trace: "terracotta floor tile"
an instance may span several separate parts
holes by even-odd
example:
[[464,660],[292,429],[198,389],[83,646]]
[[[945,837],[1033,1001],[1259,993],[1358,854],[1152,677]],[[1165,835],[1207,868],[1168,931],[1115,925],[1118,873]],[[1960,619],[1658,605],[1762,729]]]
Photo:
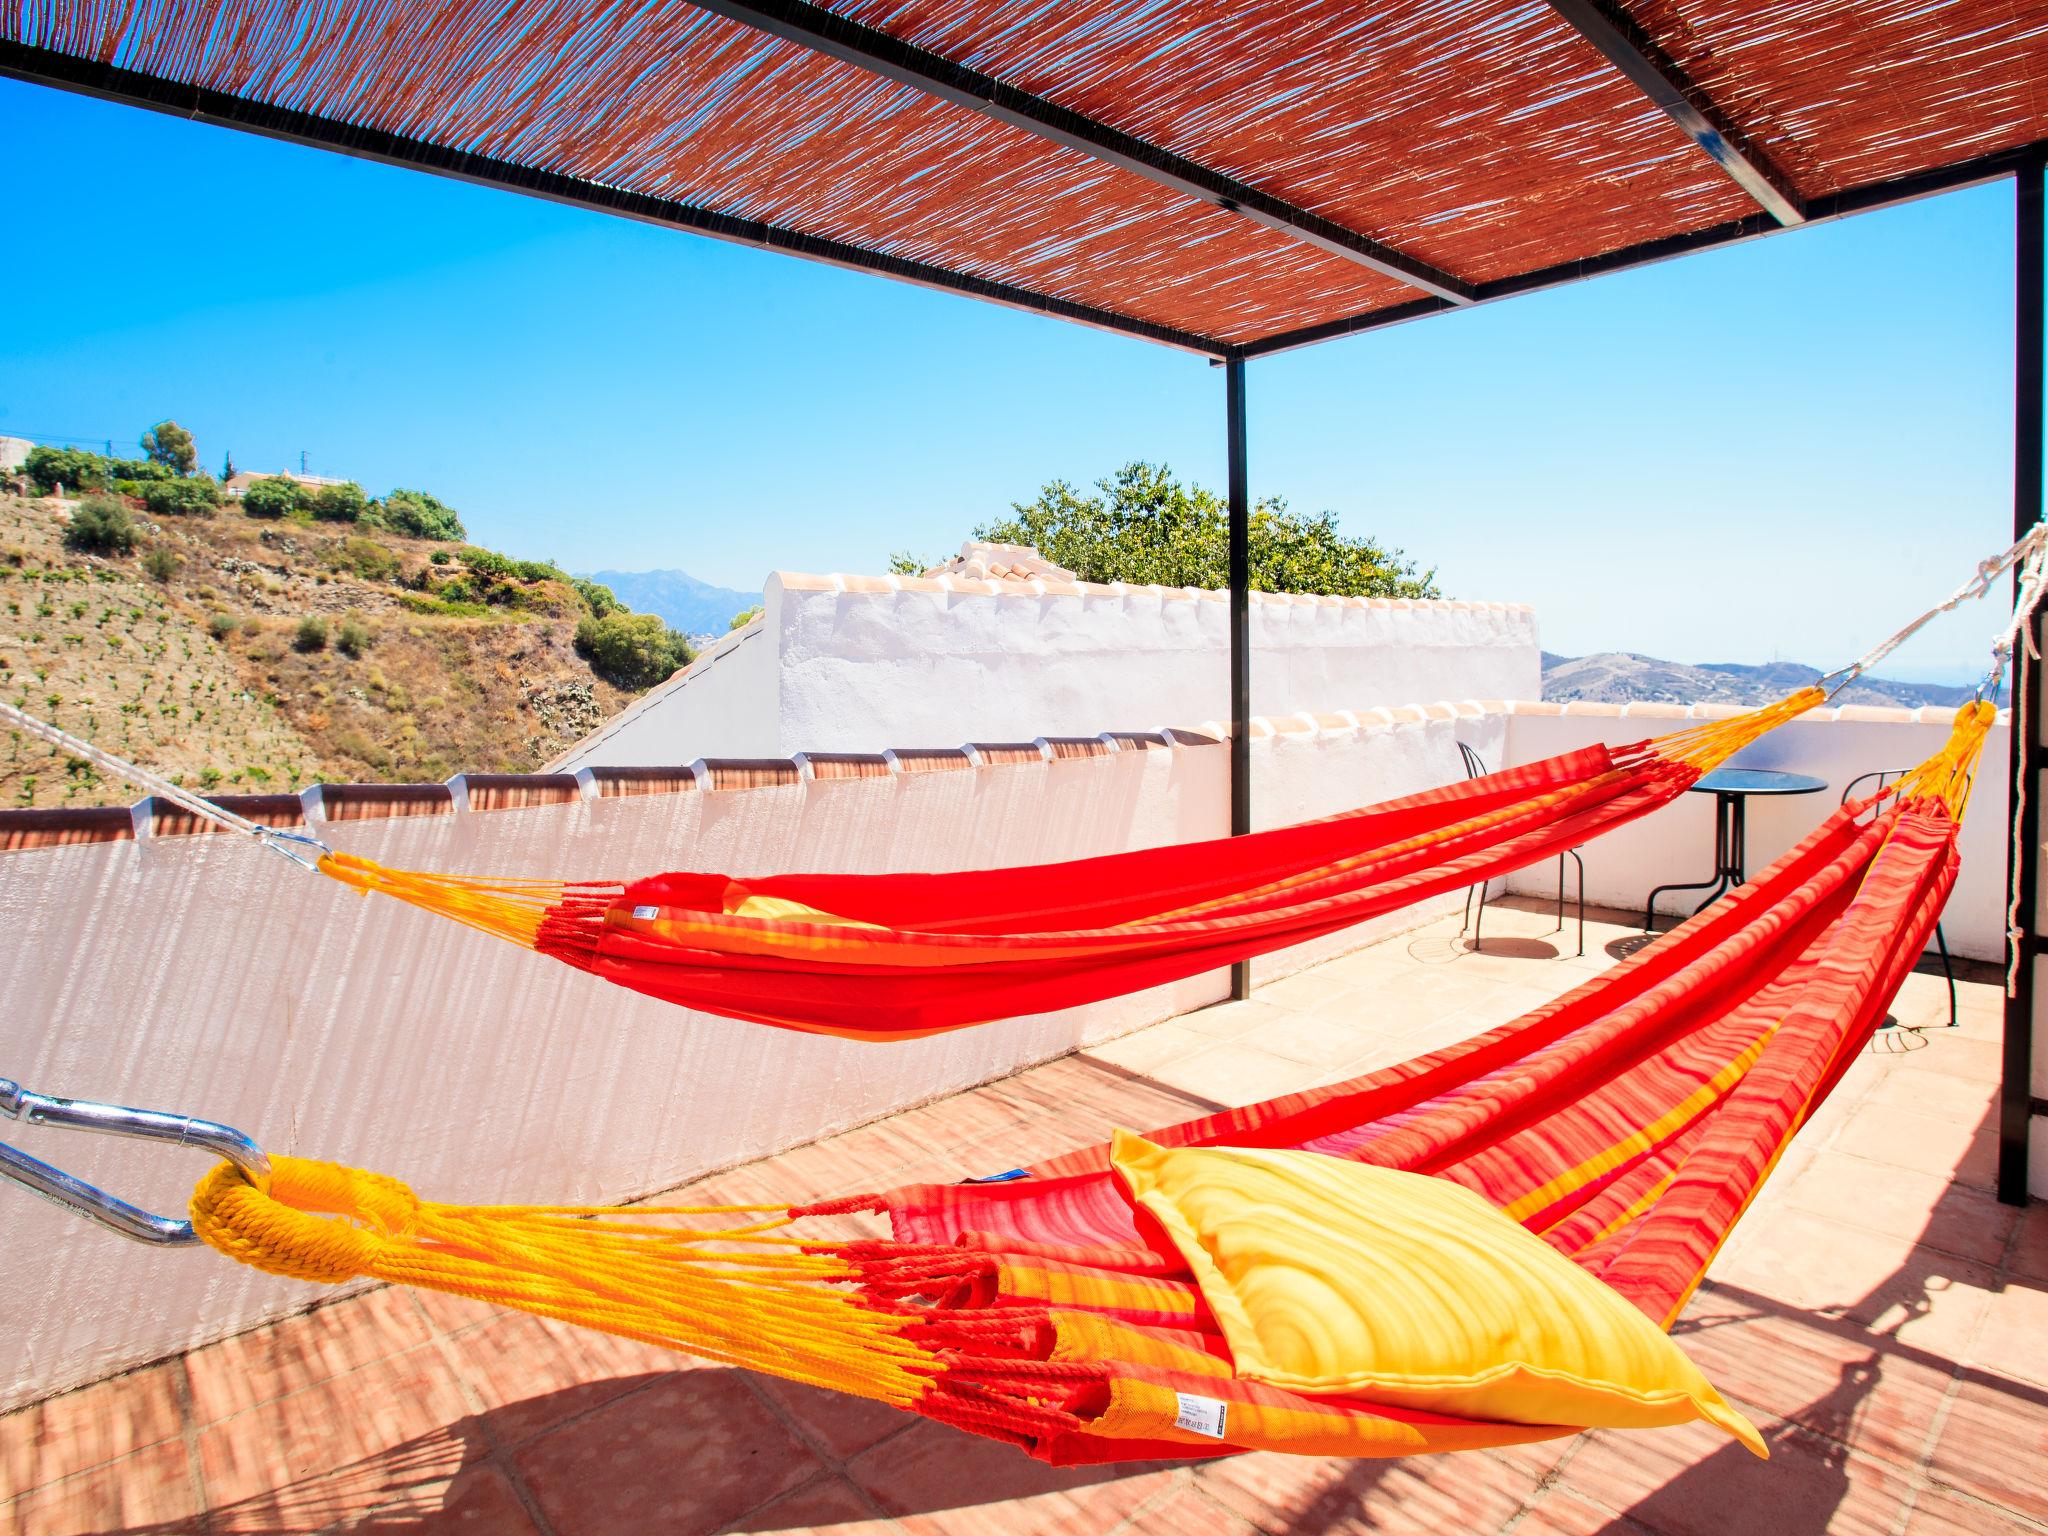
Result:
[[1987,1312],[1995,1278],[1990,1268],[1801,1212],[1780,1209],[1750,1228],[1741,1244],[1722,1254],[1709,1273],[1718,1286],[1793,1311],[1827,1312],[1862,1325],[1894,1332],[1900,1342],[1952,1360],[1961,1360]]
[[2037,1201],[2018,1213],[2018,1225],[2005,1262],[2015,1277],[2041,1282],[2048,1282],[2048,1202]]
[[1209,1462],[1195,1469],[1196,1486],[1260,1529],[1275,1534],[1300,1531],[1339,1532],[1489,1532],[1498,1530],[1518,1511],[1533,1485],[1516,1470],[1485,1456],[1468,1454],[1368,1461],[1258,1454]]
[[469,1298],[424,1288],[393,1287],[399,1294],[407,1296],[425,1319],[430,1333],[454,1333],[478,1327],[496,1317],[512,1315],[512,1310]]
[[1972,1361],[1980,1371],[2048,1388],[2048,1286],[2014,1280],[1998,1288],[1991,1298],[1983,1326],[1972,1349]]
[[557,1536],[614,1536],[625,1532],[660,1531],[666,1536],[707,1536],[776,1499],[819,1473],[823,1466],[783,1428],[734,1372],[697,1371],[637,1392],[529,1442],[514,1456],[517,1468]]
[[1162,1494],[1146,1502],[1126,1523],[1115,1528],[1116,1536],[1255,1536],[1257,1528],[1215,1501],[1190,1481],[1169,1486]]
[[1875,1102],[1860,1109],[1833,1139],[1832,1149],[1889,1165],[1942,1176],[1989,1190],[1995,1183],[1996,1140],[1994,1131],[1974,1121],[1955,1121]]
[[1977,1082],[1995,1084],[1999,1079],[2002,1063],[2002,1047],[1997,1039],[1978,1035],[1966,1023],[1965,1027],[1954,1031],[1928,1029],[1923,1037],[1929,1042],[1925,1050],[1915,1053],[1914,1062],[1917,1069],[1966,1078]]
[[1261,1031],[1296,1018],[1297,1013],[1255,995],[1252,999],[1222,1003],[1179,1016],[1170,1022],[1176,1025],[1219,1040],[1249,1037],[1255,1041]]
[[1945,1175],[1892,1166],[1837,1152],[1821,1153],[1786,1191],[1789,1205],[1888,1236],[1897,1237],[1992,1266],[2000,1262],[2017,1221],[2017,1211],[1998,1202],[1990,1192],[1951,1182]]
[[445,1341],[440,1346],[481,1417],[481,1427],[496,1446],[515,1446],[563,1421],[680,1372],[710,1369],[702,1360],[654,1346],[514,1311]]
[[0,1507],[0,1532],[8,1536],[100,1536],[117,1531],[156,1532],[196,1529],[200,1506],[188,1448],[181,1440],[160,1443],[82,1474],[42,1487]]
[[470,1469],[453,1478],[431,1503],[419,1501],[380,1508],[358,1529],[364,1533],[403,1530],[407,1536],[510,1536],[533,1536],[537,1529],[503,1469],[487,1463]]
[[1534,1507],[1514,1528],[1514,1536],[1642,1536],[1648,1528],[1604,1509],[1567,1488],[1557,1487],[1543,1491]]
[[1845,1451],[1803,1430],[1759,1422],[1772,1451],[1766,1463],[1709,1425],[1627,1433],[1596,1432],[1560,1472],[1558,1484],[1666,1536],[1726,1536],[1738,1532],[1770,1532],[1774,1536],[1889,1536],[1901,1519],[1910,1489],[1905,1479],[1877,1462]]
[[2038,1536],[2041,1527],[1991,1505],[1946,1490],[1930,1489],[1920,1492],[1901,1536]]
[[1674,1340],[1720,1390],[1741,1402],[1844,1443],[1864,1453],[1907,1466],[1915,1465],[1927,1449],[1934,1425],[1954,1381],[1954,1371],[1922,1361],[1909,1352],[1886,1349],[1869,1334],[1852,1326],[1832,1328],[1814,1315],[1747,1314],[1718,1305],[1719,1297],[1709,1294],[1696,1299],[1673,1333]]
[[316,1385],[207,1427],[200,1433],[200,1453],[208,1497],[216,1505],[248,1505],[254,1518],[270,1505],[285,1509],[306,1489],[346,1471],[365,1511],[422,1482],[443,1480],[485,1451],[451,1374],[434,1346],[426,1345]]
[[848,1464],[847,1476],[913,1536],[990,1536],[994,1533],[1065,1533],[1069,1536],[1090,1536],[1109,1530],[1176,1478],[1173,1466],[1053,1468],[1027,1458],[1009,1446],[921,1420]]
[[184,1421],[183,1362],[174,1360],[59,1395],[0,1418],[0,1502],[181,1435]]
[[920,1421],[914,1415],[878,1402],[767,1376],[756,1376],[752,1383],[795,1428],[834,1461],[846,1461]]
[[2048,1523],[2048,1413],[2048,1395],[2036,1389],[1967,1379],[1957,1392],[1928,1466],[1935,1480],[2036,1521]]
[[1186,1061],[1155,1070],[1155,1080],[1207,1100],[1233,1107],[1256,1102],[1297,1090],[1310,1080],[1309,1070],[1299,1062],[1266,1053],[1239,1042],[1211,1042],[1210,1047]]
[[845,1479],[832,1475],[806,1485],[741,1519],[730,1529],[736,1533],[805,1533],[809,1536],[878,1536],[901,1529],[891,1520],[878,1514],[870,1501]]
[[1132,1035],[1089,1048],[1085,1053],[1091,1060],[1105,1062],[1143,1076],[1156,1078],[1172,1072],[1220,1043],[1216,1036],[1172,1023],[1159,1025]]
[[195,1421],[202,1426],[425,1343],[432,1333],[420,1308],[404,1288],[388,1287],[336,1302],[197,1350],[187,1357]]

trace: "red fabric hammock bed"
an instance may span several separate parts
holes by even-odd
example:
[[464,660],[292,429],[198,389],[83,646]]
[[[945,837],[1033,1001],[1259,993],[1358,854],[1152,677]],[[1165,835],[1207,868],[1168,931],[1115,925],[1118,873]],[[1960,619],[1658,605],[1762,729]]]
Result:
[[1520,869],[1664,806],[1719,762],[1824,698],[1814,687],[1758,710],[1625,747],[1596,746],[1309,823],[1252,834],[1047,865],[954,873],[796,874],[740,879],[721,873],[667,873],[629,883],[496,881],[389,869],[352,855],[328,853],[318,867],[345,883],[435,910],[651,996],[745,1020],[872,1041],[914,1038],[984,1021],[1079,1005],[1157,985],[1316,938],[1430,897]]
[[[1459,1449],[1567,1435],[1567,1427],[1461,1418],[1347,1396],[1306,1396],[1237,1376],[1218,1324],[1179,1251],[1138,1215],[1098,1147],[1041,1164],[1013,1182],[912,1187],[807,1206],[611,1212],[426,1205],[390,1179],[284,1158],[267,1192],[223,1164],[194,1197],[194,1223],[208,1241],[248,1263],[317,1279],[373,1274],[542,1311],[754,1369],[880,1399],[1064,1464],[1174,1458],[1260,1449],[1367,1457]],[[1152,1132],[1159,1146],[1283,1148],[1429,1175],[1465,1186],[1667,1329],[1794,1133],[1856,1057],[1924,948],[1957,872],[1957,821],[1992,709],[1966,707],[1951,745],[1883,803],[1850,803],[1750,883],[1564,997],[1476,1038],[1373,1074]],[[1179,1426],[1183,1393],[1228,1405],[1223,1441]],[[888,1238],[835,1236],[832,1218],[887,1214]],[[721,1215],[731,1226],[683,1232],[659,1227],[659,1217]],[[306,1218],[304,1210],[346,1214],[353,1225]]]

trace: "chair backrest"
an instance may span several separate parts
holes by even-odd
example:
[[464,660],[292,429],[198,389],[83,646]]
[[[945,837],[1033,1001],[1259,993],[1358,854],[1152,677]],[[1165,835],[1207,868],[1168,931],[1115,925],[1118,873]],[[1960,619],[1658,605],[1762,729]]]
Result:
[[1484,777],[1488,771],[1474,748],[1464,741],[1457,742],[1463,760],[1468,779]]
[[1904,776],[1906,769],[1891,769],[1866,772],[1851,780],[1845,787],[1839,803],[1844,804],[1854,796],[1858,786],[1870,781],[1875,781],[1872,794],[1880,794],[1892,783]]

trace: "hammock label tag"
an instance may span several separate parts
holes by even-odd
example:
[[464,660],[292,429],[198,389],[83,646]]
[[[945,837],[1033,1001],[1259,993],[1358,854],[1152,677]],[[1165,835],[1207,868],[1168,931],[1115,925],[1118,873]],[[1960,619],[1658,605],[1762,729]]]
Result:
[[1220,1440],[1225,1434],[1228,1405],[1223,1401],[1186,1393],[1176,1393],[1177,1412],[1175,1426],[1181,1430]]
[[641,905],[633,907],[632,916],[635,920],[652,920],[657,918],[659,910],[657,906],[649,905]]

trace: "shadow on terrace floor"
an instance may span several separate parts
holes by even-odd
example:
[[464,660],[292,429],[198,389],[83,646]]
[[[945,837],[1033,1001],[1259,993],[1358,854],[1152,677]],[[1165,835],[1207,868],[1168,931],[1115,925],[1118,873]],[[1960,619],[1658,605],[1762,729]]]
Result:
[[[1503,1452],[1380,1464],[1260,1455],[1210,1462],[1051,1471],[1006,1448],[858,1401],[683,1361],[654,1349],[445,1298],[384,1289],[0,1419],[0,1531],[499,1532],[884,1532],[1265,1533],[1385,1531],[1564,1533],[2042,1532],[2048,1506],[2048,1210],[2008,1211],[1989,1195],[1997,989],[1966,982],[1961,1029],[1944,1030],[1947,996],[1938,976],[1914,975],[1895,1010],[1905,1031],[1887,1031],[1801,1135],[1676,1330],[1682,1344],[1772,1440],[1768,1465],[1706,1430],[1591,1435]],[[1452,920],[1263,987],[1251,1002],[1211,1009],[715,1180],[704,1198],[798,1197],[990,1171],[1096,1139],[1110,1123],[1145,1127],[1369,1069],[1501,1022],[1604,967],[1630,939],[1625,917],[1596,914],[1585,959],[1557,956],[1547,912],[1490,908],[1484,954],[1458,945]]]

